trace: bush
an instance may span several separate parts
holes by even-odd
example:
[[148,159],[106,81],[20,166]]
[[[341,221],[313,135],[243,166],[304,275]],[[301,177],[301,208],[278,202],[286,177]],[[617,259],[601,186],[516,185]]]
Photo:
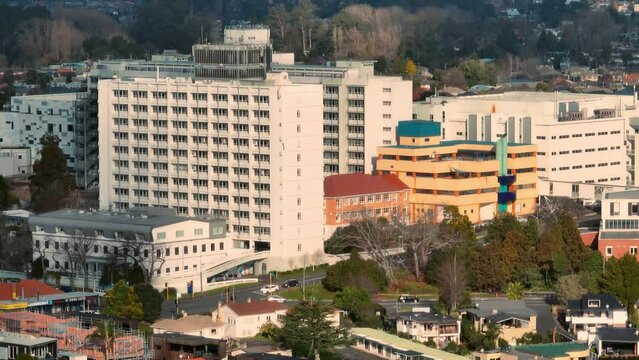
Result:
[[326,276],[322,282],[325,288],[330,291],[342,291],[346,287],[356,287],[366,289],[373,293],[378,292],[388,286],[388,284],[385,272],[372,260],[363,260],[357,252],[352,252],[350,259],[338,262],[334,265],[328,267],[326,271]]

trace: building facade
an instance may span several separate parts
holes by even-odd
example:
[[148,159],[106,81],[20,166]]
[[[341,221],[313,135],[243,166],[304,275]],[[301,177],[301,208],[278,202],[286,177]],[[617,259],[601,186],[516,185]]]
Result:
[[322,84],[323,90],[324,175],[359,172],[372,173],[376,159],[376,147],[384,145],[392,145],[395,141],[395,129],[399,120],[411,118],[412,81],[404,80],[400,77],[374,75],[374,61],[339,61],[323,66],[272,64],[273,71],[287,72],[294,83]]
[[633,165],[627,154],[631,145],[625,142],[629,126],[629,119],[637,116],[636,101],[630,96],[527,92],[510,92],[501,94],[460,97],[436,97],[414,104],[414,118],[429,119],[442,123],[442,140],[494,141],[501,136],[506,136],[510,143],[536,144],[538,148],[538,160],[539,194],[551,196],[566,196],[591,202],[599,198],[606,187],[622,187],[628,183],[633,183]]
[[50,133],[60,137],[59,145],[65,156],[69,170],[75,174],[76,186],[84,188],[97,179],[97,128],[90,126],[89,117],[89,103],[87,93],[75,93],[17,96],[12,97],[9,111],[0,112],[0,146],[19,147],[29,147],[32,151],[31,158],[36,159],[41,148],[39,141],[44,134]]
[[438,349],[443,349],[451,342],[460,344],[461,324],[461,319],[458,319],[446,316],[427,313],[399,313],[396,322],[397,332],[409,335],[414,340],[420,343],[424,343],[432,341],[436,344]]
[[[106,266],[115,259],[119,262],[139,263],[155,288],[163,289],[168,285],[186,293],[187,283],[192,282],[194,291],[201,291],[215,274],[209,270],[218,264],[249,254],[253,251],[234,247],[226,235],[226,222],[222,220],[206,220],[176,216],[173,209],[147,208],[136,208],[127,213],[89,212],[78,210],[59,210],[29,217],[29,225],[32,232],[34,249],[34,260],[42,256],[47,272],[58,273],[70,286],[95,288]],[[239,272],[251,273],[253,269],[247,267]],[[83,284],[86,276],[89,284]]]
[[270,74],[265,81],[256,82],[218,81],[195,81],[183,79],[167,79],[103,80],[99,84],[100,144],[100,208],[123,210],[136,205],[176,208],[178,215],[219,217],[228,219],[230,235],[236,247],[270,252],[269,262],[272,270],[295,265],[295,260],[322,250],[322,191],[321,86],[293,84],[285,73]]
[[242,338],[253,337],[259,334],[262,326],[269,323],[279,327],[281,318],[286,314],[288,310],[287,306],[276,302],[268,301],[258,301],[252,302],[249,298],[247,303],[228,303],[213,311],[212,316],[226,324],[225,333],[228,338]]
[[488,221],[501,212],[509,212],[516,216],[534,214],[537,197],[536,154],[536,146],[528,144],[505,144],[505,139],[496,142],[478,141],[442,141],[440,123],[431,121],[415,120],[399,122],[398,131],[399,145],[379,147],[378,152],[377,170],[379,174],[394,174],[412,190],[409,201],[412,220],[422,217],[440,222],[444,217],[444,209],[448,206],[455,206],[474,223]]
[[626,254],[636,256],[639,245],[639,190],[628,190],[626,191],[616,191],[606,192],[602,198],[601,203],[601,221],[597,243],[597,248],[605,258],[609,258],[613,257],[618,258],[622,257]]
[[31,148],[22,146],[23,147],[0,147],[0,176],[7,177],[20,175],[27,176],[32,173],[33,160],[32,156],[33,154]]
[[587,341],[589,334],[595,332],[598,328],[607,327],[617,327],[621,328],[626,327],[628,316],[626,310],[622,304],[613,296],[605,294],[585,294],[579,299],[573,299],[568,301],[566,312],[566,322],[569,331],[575,335],[579,341]]
[[394,175],[371,175],[359,173],[326,176],[324,180],[324,212],[325,238],[329,238],[337,227],[347,226],[350,222],[367,218],[372,219],[383,217],[387,219],[395,219],[406,223],[410,220],[409,211],[409,204],[410,188]]

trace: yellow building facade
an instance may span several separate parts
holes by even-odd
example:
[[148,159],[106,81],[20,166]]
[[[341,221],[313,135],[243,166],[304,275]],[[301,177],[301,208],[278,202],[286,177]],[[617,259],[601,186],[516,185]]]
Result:
[[394,174],[412,189],[409,202],[412,221],[424,216],[440,221],[443,219],[445,206],[455,206],[475,224],[491,220],[498,212],[508,212],[519,217],[534,214],[537,200],[536,145],[528,144],[503,144],[488,142],[466,141],[441,141],[441,123],[421,120],[401,121],[397,130],[399,145],[378,147],[377,174]]

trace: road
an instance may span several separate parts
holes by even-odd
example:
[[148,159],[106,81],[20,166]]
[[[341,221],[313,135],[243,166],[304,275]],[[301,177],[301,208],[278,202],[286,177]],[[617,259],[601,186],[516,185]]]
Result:
[[[224,302],[225,298],[223,293],[220,294],[198,297],[191,299],[184,295],[180,301],[180,310],[184,311],[188,314],[208,314],[217,307],[218,302]],[[246,302],[249,298],[253,301],[257,301],[263,299],[263,295],[259,293],[259,289],[268,283],[268,278],[260,278],[259,282],[253,285],[235,290],[236,302]],[[175,305],[174,301],[164,301],[162,305],[161,318],[172,318],[175,314]],[[307,286],[319,283],[325,276],[325,272],[308,272],[306,275],[306,284]],[[273,282],[278,285],[288,278],[283,278]],[[302,283],[302,278],[298,277],[297,279]]]

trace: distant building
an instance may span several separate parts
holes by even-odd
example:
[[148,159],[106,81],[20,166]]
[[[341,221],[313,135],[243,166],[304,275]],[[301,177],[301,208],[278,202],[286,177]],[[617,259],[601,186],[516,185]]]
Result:
[[412,312],[410,313],[400,313],[397,315],[396,326],[397,332],[405,334],[409,336],[414,340],[421,343],[432,341],[435,343],[438,349],[443,349],[451,342],[460,344],[461,324],[461,320],[456,318],[423,312]]
[[226,325],[225,333],[228,338],[244,338],[253,337],[259,334],[260,328],[267,323],[271,323],[276,326],[280,326],[280,318],[284,316],[288,311],[288,307],[280,303],[268,301],[250,301],[244,303],[227,303],[213,312],[213,316],[217,319],[221,319]]
[[523,301],[519,300],[487,300],[478,302],[475,308],[467,309],[463,311],[465,317],[473,323],[475,329],[484,332],[487,328],[488,324],[495,324],[498,328],[500,333],[499,337],[505,340],[511,345],[515,345],[518,338],[522,337],[526,333],[537,333],[537,313],[533,310],[527,307]]
[[[75,286],[80,286],[84,279],[84,269],[88,274],[90,287],[96,284],[113,255],[133,263],[133,259],[142,264],[154,287],[162,290],[165,286],[174,287],[183,292],[187,291],[187,283],[193,282],[193,291],[201,291],[215,274],[209,271],[213,266],[251,253],[250,251],[234,248],[230,240],[226,235],[226,220],[206,220],[176,216],[174,210],[158,208],[133,208],[128,213],[90,212],[79,210],[58,210],[30,217],[29,224],[33,235],[34,259],[44,256],[44,267],[62,273],[68,282],[70,277],[75,277]],[[77,254],[67,249],[82,244],[90,247],[86,253],[86,264],[77,264]],[[131,247],[139,243],[139,247],[123,250],[123,246]],[[252,268],[244,268],[252,273]],[[123,256],[129,250],[131,254]]]
[[595,352],[600,356],[634,356],[639,355],[639,336],[636,328],[632,327],[600,327],[589,333],[587,342],[590,346],[595,348]]
[[15,359],[18,354],[26,354],[31,355],[35,360],[57,359],[58,352],[57,339],[46,337],[37,337],[32,335],[9,332],[4,331],[0,331],[0,359]]
[[590,349],[587,344],[571,342],[554,343],[516,346],[510,347],[502,351],[490,352],[472,352],[473,359],[480,360],[536,360],[540,359],[557,360],[585,360],[592,359]]
[[325,236],[329,238],[336,227],[348,225],[352,221],[368,218],[373,219],[384,217],[388,219],[394,218],[407,222],[409,218],[409,202],[410,188],[394,175],[372,175],[355,173],[349,174],[332,175],[324,178],[324,212]]
[[639,247],[639,190],[628,190],[626,191],[614,191],[605,193],[602,198],[601,207],[601,223],[597,243],[597,248],[605,258],[615,257],[618,258],[623,257],[626,253],[637,257],[637,250]]
[[474,223],[492,220],[496,214],[508,212],[516,216],[524,216],[534,213],[537,199],[536,146],[528,144],[506,144],[504,137],[496,142],[463,140],[443,141],[440,123],[431,121],[413,120],[400,122],[397,130],[399,141],[398,145],[378,147],[377,173],[381,175],[394,174],[411,189],[410,202],[412,221],[422,216],[435,221],[443,221],[445,206],[455,206]]
[[590,202],[600,198],[604,189],[610,186],[620,187],[634,183],[634,158],[628,158],[627,151],[635,152],[634,142],[626,144],[626,131],[630,120],[638,115],[636,100],[631,96],[566,93],[520,92],[508,92],[501,94],[482,95],[459,97],[434,97],[413,104],[414,118],[433,120],[442,124],[442,141],[494,141],[504,135],[510,143],[537,144],[537,175],[539,179],[538,190],[541,196],[565,196]]
[[[42,136],[49,133],[61,138],[59,145],[64,154],[69,171],[75,175],[75,182],[78,187],[85,188],[97,180],[98,174],[97,168],[98,150],[97,145],[98,133],[97,124],[92,124],[91,117],[90,100],[87,93],[79,92],[72,93],[19,96],[12,96],[10,106],[7,111],[0,112],[0,147],[27,147],[32,150],[29,159],[23,154],[24,162],[20,163],[11,172],[18,171],[19,174],[28,173],[29,166],[28,162],[32,162],[39,158],[38,152],[41,148],[39,141]],[[0,151],[0,163],[2,163],[2,157],[5,151]]]
[[605,294],[586,294],[581,297],[581,299],[569,300],[566,309],[566,322],[568,326],[568,330],[575,335],[579,341],[587,341],[590,333],[595,332],[598,328],[607,327],[625,327],[628,320],[626,309],[614,296]]
[[33,154],[31,148],[25,146],[19,147],[4,147],[0,146],[0,176],[9,177],[19,175],[28,176],[32,174],[33,159],[32,156]]

